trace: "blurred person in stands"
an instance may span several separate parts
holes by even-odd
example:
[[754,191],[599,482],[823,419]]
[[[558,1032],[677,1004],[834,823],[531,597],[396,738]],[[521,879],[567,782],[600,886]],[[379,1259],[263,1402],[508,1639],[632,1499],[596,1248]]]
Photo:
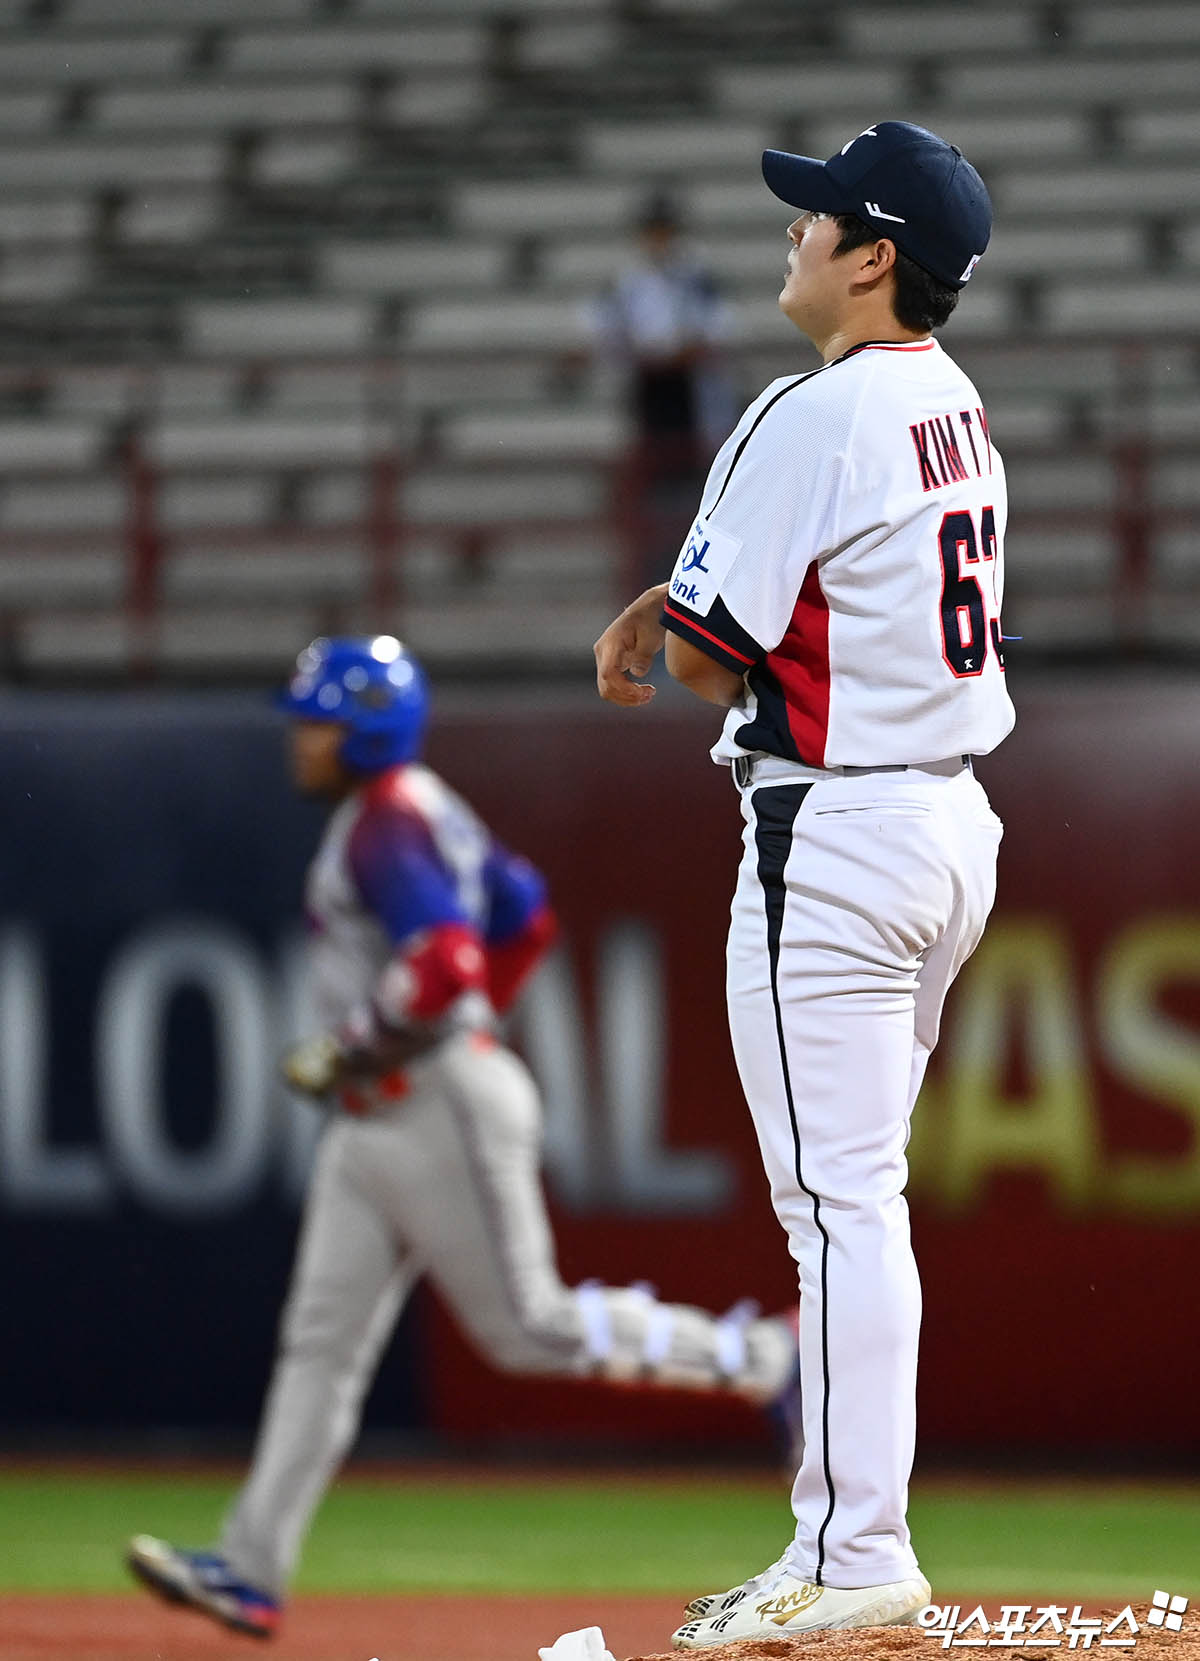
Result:
[[279,1626],[283,1600],[312,1516],[357,1434],[364,1397],[406,1299],[422,1274],[428,1274],[476,1346],[501,1370],[703,1391],[730,1391],[772,1412],[786,1432],[798,1421],[796,1323],[792,1318],[757,1318],[757,1306],[741,1303],[721,1318],[691,1306],[661,1303],[648,1287],[565,1286],[559,1274],[540,1179],[541,1107],[532,1076],[500,1039],[498,1023],[554,938],[555,922],[539,871],[502,845],[462,798],[420,761],[429,702],[421,665],[393,636],[315,641],[302,652],[280,703],[287,714],[290,769],[299,793],[329,802],[328,825],[309,869],[305,894],[319,1031],[286,1054],[282,1071],[292,1087],[326,1106],[329,1116],[314,1166],[274,1368],[251,1467],[213,1549],[195,1552],[143,1534],[129,1542],[127,1563],[142,1582],[169,1601],[197,1608],[232,1629],[265,1638]]
[[730,432],[737,414],[735,391],[722,355],[730,321],[714,279],[682,240],[679,211],[667,196],[657,193],[645,203],[637,224],[638,254],[589,307],[588,320],[597,356],[617,366],[625,377],[629,412],[635,436],[628,467],[628,511],[637,522],[629,527],[638,576],[657,581],[659,562],[672,563],[678,540],[674,518],[689,516],[693,497],[716,451]]

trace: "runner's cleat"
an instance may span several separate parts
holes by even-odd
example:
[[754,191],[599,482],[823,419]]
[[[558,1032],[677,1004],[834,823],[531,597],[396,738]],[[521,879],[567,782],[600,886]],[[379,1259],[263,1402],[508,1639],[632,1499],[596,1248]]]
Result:
[[267,1593],[242,1581],[224,1558],[215,1553],[186,1550],[147,1535],[137,1535],[130,1541],[125,1560],[132,1573],[148,1588],[167,1601],[196,1608],[232,1630],[262,1638],[270,1637],[278,1630],[282,1613],[280,1602]]

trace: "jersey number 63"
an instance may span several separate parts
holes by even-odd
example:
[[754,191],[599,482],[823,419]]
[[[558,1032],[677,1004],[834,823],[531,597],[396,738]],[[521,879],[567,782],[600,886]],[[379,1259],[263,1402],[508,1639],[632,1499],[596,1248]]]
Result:
[[[964,509],[945,513],[939,531],[939,546],[943,575],[940,610],[944,661],[956,677],[973,677],[982,672],[990,644],[1003,670],[1002,636],[996,596],[995,572],[998,549],[994,510],[990,505],[982,509],[979,535],[972,514]],[[990,580],[986,581],[987,594],[978,577],[986,562],[990,567]]]

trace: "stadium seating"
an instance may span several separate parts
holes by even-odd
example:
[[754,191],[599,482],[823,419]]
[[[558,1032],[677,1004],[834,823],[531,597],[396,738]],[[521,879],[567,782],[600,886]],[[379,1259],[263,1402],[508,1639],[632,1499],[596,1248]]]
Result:
[[[629,258],[628,230],[649,191],[670,190],[727,300],[729,365],[743,392],[811,360],[777,315],[787,213],[757,182],[757,150],[769,144],[826,154],[881,114],[905,115],[941,130],[985,169],[997,205],[998,234],[945,338],[984,386],[1011,477],[1010,596],[1014,633],[1081,647],[1112,644],[1125,544],[1113,527],[1131,442],[1144,437],[1149,645],[1194,646],[1186,597],[1200,589],[1200,352],[1200,112],[1200,8],[1180,0],[975,6],[902,0],[493,0],[137,0],[0,0],[0,612],[34,673],[53,675],[58,652],[107,674],[155,662],[170,674],[269,672],[298,629],[395,623],[453,667],[540,655],[546,665],[586,664],[587,645],[622,591],[615,489],[629,436],[617,366],[589,361],[589,302]],[[153,623],[126,611],[129,526],[159,570]],[[546,627],[520,627],[535,602]]]

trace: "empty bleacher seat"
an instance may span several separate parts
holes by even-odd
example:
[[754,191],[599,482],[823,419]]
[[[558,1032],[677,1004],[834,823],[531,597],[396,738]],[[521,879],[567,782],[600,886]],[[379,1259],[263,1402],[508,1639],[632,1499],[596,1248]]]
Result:
[[350,523],[364,516],[369,506],[370,487],[367,477],[361,470],[341,471],[327,468],[307,479],[302,487],[301,500],[304,519],[313,525],[325,525]]
[[0,474],[39,470],[51,473],[69,473],[95,468],[101,460],[104,448],[104,431],[100,425],[88,421],[36,419],[18,420],[0,418]]
[[452,125],[479,118],[488,100],[487,81],[478,73],[426,73],[405,76],[386,96],[384,107],[387,120],[396,125],[441,126]]
[[[1152,557],[1156,578],[1172,587],[1180,585],[1195,586],[1200,585],[1200,523],[1188,528],[1159,531],[1152,540]],[[1200,618],[1193,626],[1200,626]]]
[[65,666],[73,677],[90,674],[124,675],[132,667],[139,633],[133,619],[118,611],[68,610],[60,602],[47,609],[27,611],[22,616],[18,633],[20,660],[31,672],[53,675],[61,674]]
[[330,183],[346,173],[356,153],[354,141],[350,138],[298,133],[275,133],[262,145],[255,158],[254,178],[259,185],[271,187],[322,185]]
[[[638,257],[636,246],[611,230],[591,237],[572,236],[543,243],[541,258],[541,269],[546,285],[589,293],[596,292],[612,281]],[[721,245],[706,237],[702,249],[704,264],[716,274],[722,275],[718,254],[727,251],[736,260],[738,250],[744,246],[744,239],[735,239]]]
[[1089,455],[1043,457],[1013,453],[1005,456],[1009,499],[1014,511],[1047,510],[1110,510],[1115,501],[1116,479],[1111,465],[1105,456]]
[[[1109,346],[1104,344],[1091,345],[1072,342],[1065,348],[1051,340],[1029,341],[1027,336],[1004,341],[1001,350],[982,349],[968,340],[954,350],[960,364],[989,397],[1012,393],[1024,394],[1034,387],[1044,394],[1052,392],[1094,401],[1112,396],[1119,386],[1119,361]],[[963,301],[964,310],[971,298]]]
[[209,477],[163,476],[158,491],[156,505],[161,524],[167,532],[203,531],[217,528],[265,526],[274,514],[278,502],[277,481],[273,474],[240,472],[235,474],[215,474]]
[[330,74],[377,69],[410,72],[423,67],[463,68],[479,63],[487,44],[483,31],[472,23],[398,25],[392,28],[348,25],[267,30],[246,29],[230,42],[227,65],[234,74],[259,73],[276,76],[292,73]]
[[1024,211],[1136,215],[1140,213],[1171,213],[1200,208],[1200,168],[1175,164],[1150,168],[1120,162],[1089,167],[1064,167],[1006,172],[993,193],[1002,212],[1015,213]]
[[0,185],[7,189],[76,192],[82,187],[110,186],[123,187],[157,184],[204,184],[218,176],[222,161],[222,147],[217,141],[178,140],[149,144],[70,140],[0,150]]
[[1160,457],[1153,465],[1152,478],[1154,497],[1166,506],[1175,507],[1200,508],[1200,472],[1191,456]]
[[90,200],[82,196],[63,195],[54,197],[12,198],[0,201],[0,245],[8,246],[24,242],[49,243],[57,242],[70,243],[86,235],[94,212]]
[[56,479],[51,490],[42,483],[15,478],[8,481],[0,499],[0,530],[4,533],[66,531],[114,532],[120,529],[128,513],[128,496],[123,482],[109,474],[93,474],[79,478]]
[[603,14],[611,9],[613,0],[354,0],[354,16],[365,18],[439,18],[460,16],[473,18],[504,17],[534,17],[544,14]]
[[48,377],[46,406],[57,416],[100,417],[115,421],[137,407],[142,386],[137,373],[122,366],[114,368],[100,367],[69,367],[55,369]]
[[1148,431],[1153,438],[1168,444],[1185,442],[1193,444],[1200,440],[1200,393],[1184,386],[1177,391],[1159,389],[1150,396],[1147,408],[1137,410],[1136,419],[1139,431]]
[[583,159],[595,170],[653,176],[675,171],[714,173],[731,169],[744,170],[747,158],[756,158],[774,139],[770,127],[764,123],[709,121],[652,121],[624,124],[596,124],[584,130],[581,147]]
[[1200,286],[1187,277],[1152,277],[1143,275],[1120,282],[1080,282],[1078,277],[1050,286],[1044,298],[1043,324],[1046,329],[1064,333],[1150,333],[1197,329],[1200,325]]
[[167,193],[155,190],[137,192],[123,206],[120,225],[121,235],[127,242],[187,242],[201,239],[212,231],[219,221],[220,199],[215,190],[202,186],[197,188],[177,187]]
[[586,344],[588,337],[586,322],[575,303],[564,300],[499,296],[468,301],[435,301],[414,307],[410,316],[407,340],[414,347],[451,347],[462,350],[518,347],[535,350],[572,348]]
[[327,242],[318,250],[320,287],[328,292],[355,295],[376,295],[487,289],[503,280],[511,261],[511,251],[502,240],[460,239]]
[[326,543],[307,549],[289,543],[285,533],[269,545],[240,548],[213,546],[184,546],[175,551],[164,572],[167,598],[190,604],[208,602],[229,603],[239,598],[265,605],[285,593],[293,603],[333,596],[356,596],[365,590],[365,556],[363,548],[347,544],[334,550]]
[[1189,221],[1184,221],[1178,226],[1177,233],[1179,250],[1182,258],[1190,266],[1200,266],[1200,218],[1194,218]]
[[397,401],[401,383],[398,377],[390,379],[382,372],[375,377],[369,365],[293,365],[284,363],[273,370],[266,385],[266,400],[272,412],[281,413],[348,411],[362,418],[377,409],[386,409]]
[[36,554],[12,550],[7,535],[0,551],[0,612],[9,607],[47,606],[66,603],[78,606],[115,606],[121,602],[125,581],[125,560],[120,550],[112,546],[90,548],[80,553],[38,549]]
[[296,642],[323,630],[320,610],[278,599],[266,607],[179,608],[165,614],[153,640],[154,660],[161,670],[183,673],[220,673],[273,670],[294,660]]
[[1184,108],[1129,109],[1123,114],[1122,137],[1130,155],[1159,155],[1184,151],[1200,158],[1200,111],[1194,105]]
[[[244,23],[248,14],[245,0],[136,0],[136,16],[145,25],[162,24],[181,27]],[[131,0],[67,0],[66,11],[70,26],[94,28],[103,25],[128,25],[131,20]],[[284,21],[299,21],[312,14],[314,0],[254,0],[253,15],[257,22]]]
[[993,4],[964,13],[963,7],[949,4],[906,4],[902,6],[847,6],[838,20],[841,37],[855,54],[915,55],[952,58],[959,49],[1035,52],[1040,44],[1040,18],[1034,6],[1008,7]]
[[1053,395],[1002,395],[986,398],[990,434],[1002,451],[1008,443],[1054,445],[1069,436],[1071,413],[1069,406],[1060,398]]
[[405,395],[410,407],[436,412],[446,408],[475,405],[486,400],[537,401],[545,397],[547,370],[544,358],[517,353],[489,358],[444,352],[404,361],[402,366]]
[[372,307],[358,301],[334,299],[195,301],[183,310],[184,342],[190,351],[202,354],[232,354],[268,358],[275,356],[315,357],[360,352],[369,349],[373,318]]
[[57,118],[59,101],[57,94],[48,89],[28,92],[7,92],[0,100],[0,132],[11,139],[17,135],[33,135],[48,129]]
[[67,249],[15,251],[6,254],[0,261],[0,303],[9,302],[63,300],[75,293],[83,286],[90,267],[81,249]]
[[90,115],[90,125],[98,132],[136,131],[173,132],[182,129],[219,133],[245,124],[264,129],[279,126],[305,127],[344,124],[353,119],[358,93],[351,80],[308,79],[300,81],[181,85],[109,89],[99,96]]
[[1171,97],[1184,99],[1194,95],[1198,65],[1195,55],[1184,53],[1159,56],[1120,54],[1090,57],[1072,53],[1069,57],[1049,53],[1030,59],[973,59],[956,62],[952,73],[945,77],[944,98],[956,107],[994,107],[1011,110],[1027,105],[1052,108],[1143,103]]
[[791,119],[806,119],[816,113],[837,112],[847,136],[862,130],[885,109],[902,109],[907,101],[906,67],[900,62],[862,64],[836,59],[823,59],[819,62],[808,60],[802,67],[794,64],[717,67],[712,74],[715,109],[756,117],[779,116]]
[[611,182],[582,177],[571,179],[532,179],[451,185],[445,200],[453,224],[458,232],[474,235],[484,232],[514,235],[526,232],[561,232],[574,229],[594,230],[598,227],[626,228],[640,205],[643,190],[632,181]]
[[28,87],[145,79],[166,80],[182,75],[192,42],[184,32],[156,34],[122,30],[118,32],[75,36],[53,33],[26,38],[0,40],[0,86]]
[[595,65],[598,60],[616,54],[621,39],[619,26],[615,18],[598,17],[585,19],[561,21],[557,19],[529,23],[518,37],[517,57],[520,67],[529,70],[585,69]]
[[537,584],[551,583],[565,574],[574,582],[595,584],[598,577],[602,582],[613,555],[612,536],[585,530],[573,533],[556,530],[551,537],[529,529],[517,535],[501,534],[488,544],[487,559],[505,582],[530,582]]
[[203,415],[209,413],[227,413],[234,407],[241,378],[239,368],[213,364],[159,362],[155,367],[153,378],[147,389],[146,396],[151,412],[160,416],[179,415]]
[[1006,543],[1005,615],[1026,595],[1067,590],[1105,589],[1110,585],[1117,567],[1117,549],[1111,533],[1107,529],[1073,528],[1041,523],[1034,518],[1011,533]]
[[628,445],[630,436],[627,423],[618,413],[605,409],[572,408],[531,411],[473,411],[448,421],[443,430],[443,450],[448,457],[466,460],[481,458],[523,461],[559,456],[616,459]]
[[1133,270],[1144,265],[1146,254],[1144,231],[1136,220],[1122,216],[1114,219],[1064,219],[1057,216],[1040,224],[1013,220],[1006,213],[997,221],[989,247],[970,286],[973,293],[980,277],[989,278],[999,273],[1054,276],[1062,274],[1067,249],[1072,268],[1086,270],[1089,274]]
[[763,184],[760,169],[760,157],[747,158],[744,176],[736,181],[702,181],[690,184],[678,192],[683,219],[692,233],[727,232],[747,227],[762,231],[777,228],[782,243],[788,225],[795,216],[795,211],[772,194]]
[[148,454],[162,467],[243,466],[300,466],[363,459],[367,453],[366,422],[350,413],[341,411],[334,419],[327,414],[319,418],[270,416],[236,417],[208,420],[167,419],[151,431],[147,441]]
[[727,9],[733,0],[647,0],[647,4],[654,10],[669,16],[674,13],[696,11],[706,13],[710,12],[715,13]]
[[476,468],[429,468],[416,471],[404,482],[402,499],[404,516],[415,520],[461,525],[533,520],[543,517],[589,517],[603,512],[608,504],[608,489],[599,467],[559,467],[551,471],[483,471]]
[[556,603],[539,600],[536,631],[527,629],[527,595],[521,592],[519,603],[507,616],[498,609],[498,591],[490,586],[481,594],[460,593],[451,607],[443,599],[405,604],[402,625],[404,636],[418,645],[423,659],[436,661],[448,670],[467,671],[482,661],[512,660],[526,671],[534,664],[566,666],[572,670],[590,658],[596,611],[608,598],[601,588],[602,600],[591,594]]
[[1166,47],[1180,45],[1200,45],[1200,11],[1191,0],[1175,0],[1171,3],[1157,3],[1153,0],[1137,0],[1137,4],[1101,4],[1092,0],[1087,4],[1074,5],[1070,12],[1072,41],[1082,47],[1107,46]]

